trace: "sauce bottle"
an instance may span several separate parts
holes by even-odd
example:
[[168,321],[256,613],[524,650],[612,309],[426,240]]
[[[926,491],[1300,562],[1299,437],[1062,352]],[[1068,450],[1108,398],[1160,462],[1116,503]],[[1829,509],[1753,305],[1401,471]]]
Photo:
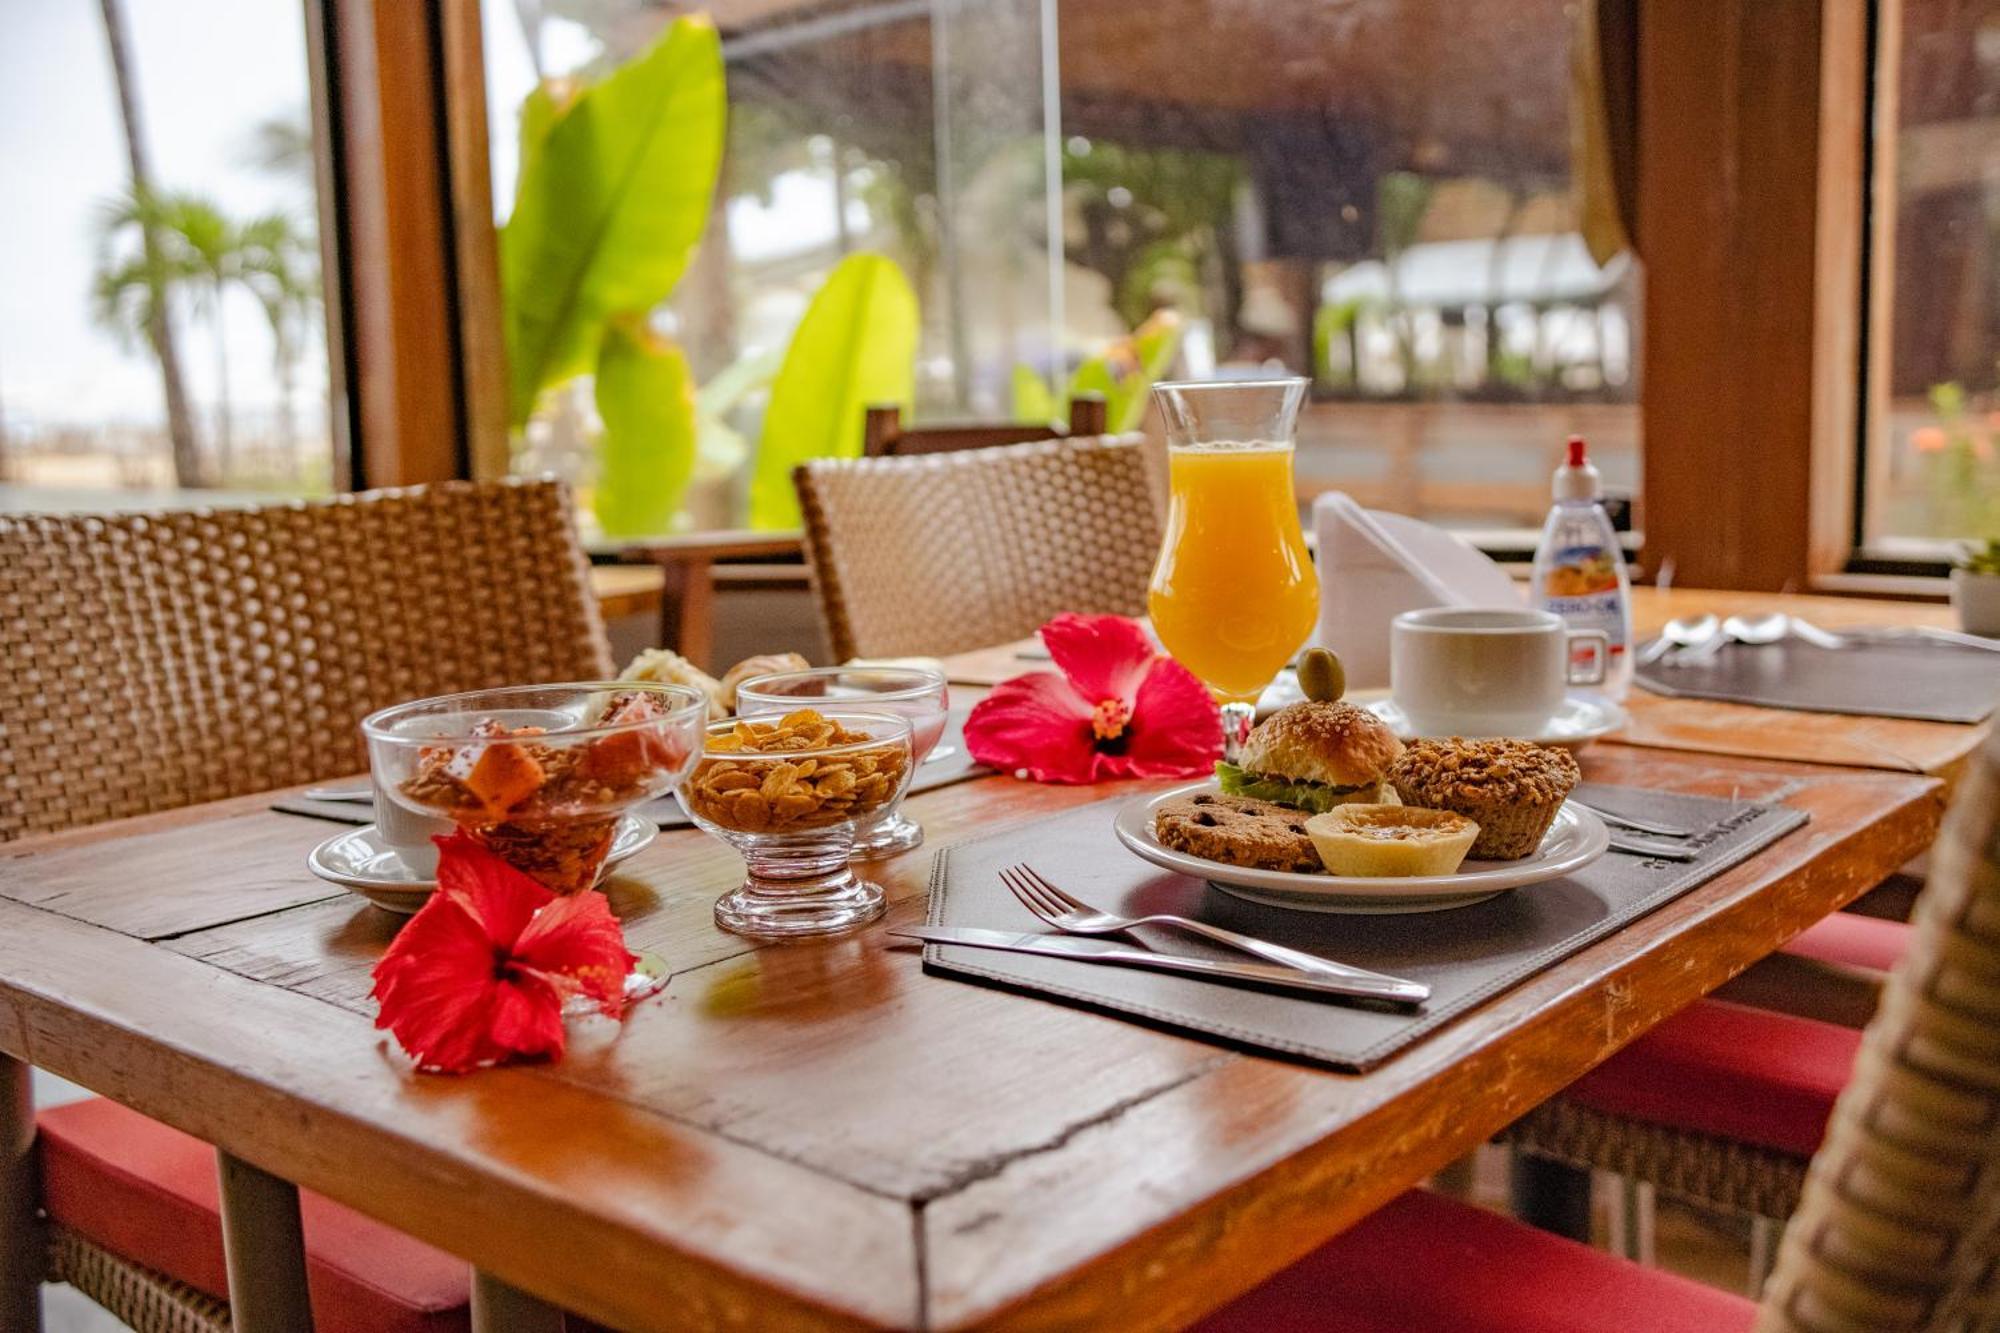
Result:
[[[1633,675],[1631,604],[1629,578],[1614,528],[1602,502],[1601,477],[1589,462],[1583,437],[1569,437],[1565,463],[1554,472],[1552,505],[1533,560],[1532,604],[1557,614],[1574,629],[1601,630],[1609,637],[1610,655],[1602,693],[1615,700],[1624,698]],[[1590,648],[1582,648],[1587,666]]]

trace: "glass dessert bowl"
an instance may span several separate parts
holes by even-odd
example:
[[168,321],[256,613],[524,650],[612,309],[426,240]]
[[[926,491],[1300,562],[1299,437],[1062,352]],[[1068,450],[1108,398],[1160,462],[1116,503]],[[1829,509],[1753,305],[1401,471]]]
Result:
[[[746,679],[737,688],[738,715],[757,715],[817,707],[843,707],[904,717],[911,725],[912,766],[920,766],[933,756],[948,722],[948,688],[944,672],[930,668],[848,666],[782,671]],[[892,805],[886,814],[856,829],[853,855],[866,859],[911,850],[923,843],[923,828]]]
[[879,917],[885,904],[881,887],[858,877],[849,864],[857,831],[893,813],[909,784],[913,768],[909,719],[877,712],[804,708],[785,713],[758,714],[709,725],[699,761],[676,797],[697,826],[732,845],[746,861],[746,881],[715,904],[715,920],[725,929],[759,938],[835,934]]
[[682,781],[698,756],[708,703],[691,687],[640,682],[592,682],[492,689],[409,702],[372,714],[362,722],[377,792],[417,816],[446,819],[477,842],[556,893],[571,894],[592,888],[600,877],[621,817],[636,805],[665,795]]

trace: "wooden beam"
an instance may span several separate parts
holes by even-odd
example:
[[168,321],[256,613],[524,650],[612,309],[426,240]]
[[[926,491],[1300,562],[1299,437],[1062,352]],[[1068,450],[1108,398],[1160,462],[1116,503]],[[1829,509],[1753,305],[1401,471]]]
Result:
[[1835,459],[1845,418],[1847,467],[1852,459],[1853,340],[1860,184],[1861,85],[1866,83],[1862,0],[1718,0],[1702,5],[1642,0],[1639,31],[1639,230],[1648,270],[1643,344],[1644,522],[1648,566],[1673,558],[1680,582],[1690,586],[1773,590],[1804,585],[1843,550],[1830,534],[1838,518],[1832,484],[1816,490],[1812,464]]
[[507,381],[495,213],[490,176],[491,164],[480,3],[476,0],[444,0],[441,29],[449,188],[456,289],[455,318],[458,331],[470,473],[481,480],[506,476],[510,463]]
[[341,283],[349,298],[347,328],[355,377],[360,483],[375,486],[441,481],[466,474],[467,465],[454,302],[455,278],[448,199],[448,158],[439,110],[442,66],[433,6],[381,0],[320,0],[332,18],[328,57],[333,61],[342,154],[337,205],[344,219]]

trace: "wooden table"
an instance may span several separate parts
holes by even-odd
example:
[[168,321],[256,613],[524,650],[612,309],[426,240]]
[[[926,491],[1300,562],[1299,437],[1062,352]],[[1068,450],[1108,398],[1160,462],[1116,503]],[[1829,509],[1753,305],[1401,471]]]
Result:
[[[677,975],[616,1034],[555,1066],[508,1068],[456,1079],[409,1075],[372,1027],[368,972],[397,922],[307,875],[302,858],[334,826],[271,812],[255,797],[0,847],[0,1053],[45,1067],[216,1144],[230,1156],[353,1206],[475,1263],[497,1310],[515,1290],[630,1328],[1174,1328],[1246,1289],[1485,1139],[1626,1042],[1864,891],[1929,842],[1941,808],[1941,783],[1925,776],[1601,745],[1585,758],[1588,777],[1686,792],[1777,799],[1811,812],[1811,823],[1710,883],[1520,985],[1364,1076],[1330,1073],[920,971],[919,957],[874,929],[844,940],[757,948],[712,926],[710,904],[741,872],[736,856],[696,831],[666,833],[609,886],[632,946],[661,952]],[[934,845],[1011,828],[1139,787],[1064,789],[986,777],[911,800]],[[918,852],[882,866],[894,924],[919,918],[929,857]]]
[[[1632,721],[1614,738],[1621,743],[1657,748],[1927,774],[1951,780],[1956,777],[1985,734],[1986,728],[1900,719],[1838,716],[1656,695],[1635,687],[1625,701]],[[1664,592],[1642,586],[1633,590],[1636,631],[1641,638],[1651,637],[1670,617],[1784,611],[1829,628],[1868,625],[1953,627],[1951,608],[1936,604],[1847,598],[1682,590]],[[951,657],[945,665],[955,683],[987,685],[1027,671],[1051,669],[1046,660],[1025,660],[1021,653],[1040,648],[1030,640]]]

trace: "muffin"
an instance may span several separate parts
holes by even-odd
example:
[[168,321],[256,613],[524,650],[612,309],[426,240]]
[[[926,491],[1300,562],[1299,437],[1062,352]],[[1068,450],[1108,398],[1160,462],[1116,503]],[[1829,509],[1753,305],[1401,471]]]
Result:
[[1506,739],[1468,740],[1455,738],[1412,741],[1389,768],[1388,779],[1406,805],[1451,811],[1473,820],[1480,829],[1468,855],[1478,860],[1510,860],[1533,855],[1581,774],[1573,756],[1566,750]]

